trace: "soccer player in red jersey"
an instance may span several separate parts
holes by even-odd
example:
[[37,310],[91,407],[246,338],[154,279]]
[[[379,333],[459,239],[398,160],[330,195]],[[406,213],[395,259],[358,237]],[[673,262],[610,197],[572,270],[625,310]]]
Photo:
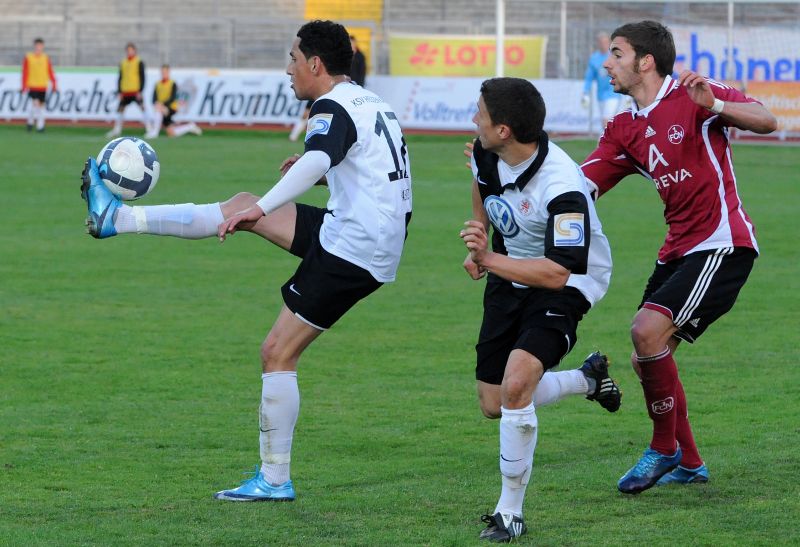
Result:
[[619,480],[619,491],[636,494],[657,484],[707,482],[709,473],[698,452],[687,416],[686,399],[673,356],[681,340],[693,343],[711,323],[731,309],[750,272],[758,252],[754,226],[745,212],[738,192],[728,131],[732,126],[764,135],[777,129],[776,119],[764,106],[736,90],[686,69],[676,79],[671,76],[676,55],[672,35],[666,27],[651,20],[619,26],[611,36],[610,54],[604,64],[615,91],[633,97],[632,108],[616,115],[607,125],[596,149],[581,167],[600,197],[627,175],[638,173],[651,181],[663,200],[668,232],[631,328],[633,346],[632,365],[641,379],[648,411],[653,424],[653,439],[639,462]]

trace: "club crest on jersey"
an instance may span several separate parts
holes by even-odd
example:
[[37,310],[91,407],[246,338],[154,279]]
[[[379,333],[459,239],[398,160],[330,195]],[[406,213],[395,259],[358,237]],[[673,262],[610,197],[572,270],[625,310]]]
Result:
[[518,207],[520,213],[524,216],[529,216],[532,211],[532,205],[528,199],[523,199],[520,203]]
[[554,227],[553,240],[555,246],[582,246],[585,244],[584,229],[584,213],[566,213],[555,215],[553,229]]
[[513,209],[509,203],[497,196],[491,195],[484,202],[484,206],[490,221],[495,228],[499,232],[505,237],[514,237],[519,231],[519,227],[515,220]]
[[308,120],[307,127],[307,131],[305,139],[306,141],[310,138],[316,135],[323,135],[328,134],[331,124],[333,118],[333,114],[325,113],[315,115]]
[[685,133],[683,128],[679,125],[672,125],[668,131],[668,139],[670,143],[675,144],[679,144],[682,142]]
[[654,414],[663,414],[667,413],[673,409],[674,405],[674,397],[668,397],[661,400],[655,401],[651,404],[651,408]]

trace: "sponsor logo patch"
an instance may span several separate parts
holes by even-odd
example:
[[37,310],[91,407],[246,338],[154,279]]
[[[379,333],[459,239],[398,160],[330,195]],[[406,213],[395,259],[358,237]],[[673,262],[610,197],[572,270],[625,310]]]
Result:
[[497,196],[491,195],[483,202],[488,216],[493,226],[505,237],[514,237],[519,231],[519,227],[515,220],[513,209],[509,203]]
[[324,135],[328,134],[334,114],[322,113],[315,115],[308,120],[307,127],[307,131],[305,139],[306,141],[310,138],[316,135]]
[[528,199],[523,199],[520,203],[519,205],[519,209],[520,213],[524,216],[529,216],[532,210],[532,206],[529,200]]
[[554,216],[554,227],[553,240],[555,246],[582,246],[585,244],[584,227],[584,213],[566,213],[560,214]]

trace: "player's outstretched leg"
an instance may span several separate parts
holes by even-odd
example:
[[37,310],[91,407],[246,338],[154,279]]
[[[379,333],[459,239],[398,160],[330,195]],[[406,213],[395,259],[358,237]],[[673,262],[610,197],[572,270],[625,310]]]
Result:
[[88,214],[86,221],[87,232],[97,239],[110,237],[117,234],[113,221],[116,212],[122,204],[119,198],[115,197],[103,182],[100,177],[95,159],[90,157],[86,162],[82,174],[81,196],[87,202]]
[[589,379],[594,380],[594,390],[585,397],[589,400],[596,401],[605,409],[610,412],[616,412],[619,408],[621,404],[621,392],[618,385],[608,374],[608,367],[609,365],[607,357],[599,352],[595,352],[588,355],[583,364],[580,368],[581,372]]
[[291,479],[280,485],[274,486],[266,482],[259,466],[256,466],[252,477],[242,482],[240,486],[233,489],[220,491],[214,494],[215,499],[230,501],[249,502],[267,501],[282,502],[287,502],[295,500],[295,493]]

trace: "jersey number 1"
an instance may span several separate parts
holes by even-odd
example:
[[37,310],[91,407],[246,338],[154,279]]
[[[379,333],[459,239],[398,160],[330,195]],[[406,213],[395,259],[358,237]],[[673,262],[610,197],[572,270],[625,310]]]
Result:
[[[408,178],[407,168],[408,160],[407,147],[404,138],[400,134],[400,143],[401,145],[398,151],[393,140],[388,127],[381,112],[377,112],[376,119],[375,130],[376,136],[384,135],[390,150],[393,159],[395,170],[387,173],[390,182]],[[385,112],[384,115],[389,119],[394,121],[399,127],[399,123],[394,112]],[[402,160],[402,167],[400,163]]]

